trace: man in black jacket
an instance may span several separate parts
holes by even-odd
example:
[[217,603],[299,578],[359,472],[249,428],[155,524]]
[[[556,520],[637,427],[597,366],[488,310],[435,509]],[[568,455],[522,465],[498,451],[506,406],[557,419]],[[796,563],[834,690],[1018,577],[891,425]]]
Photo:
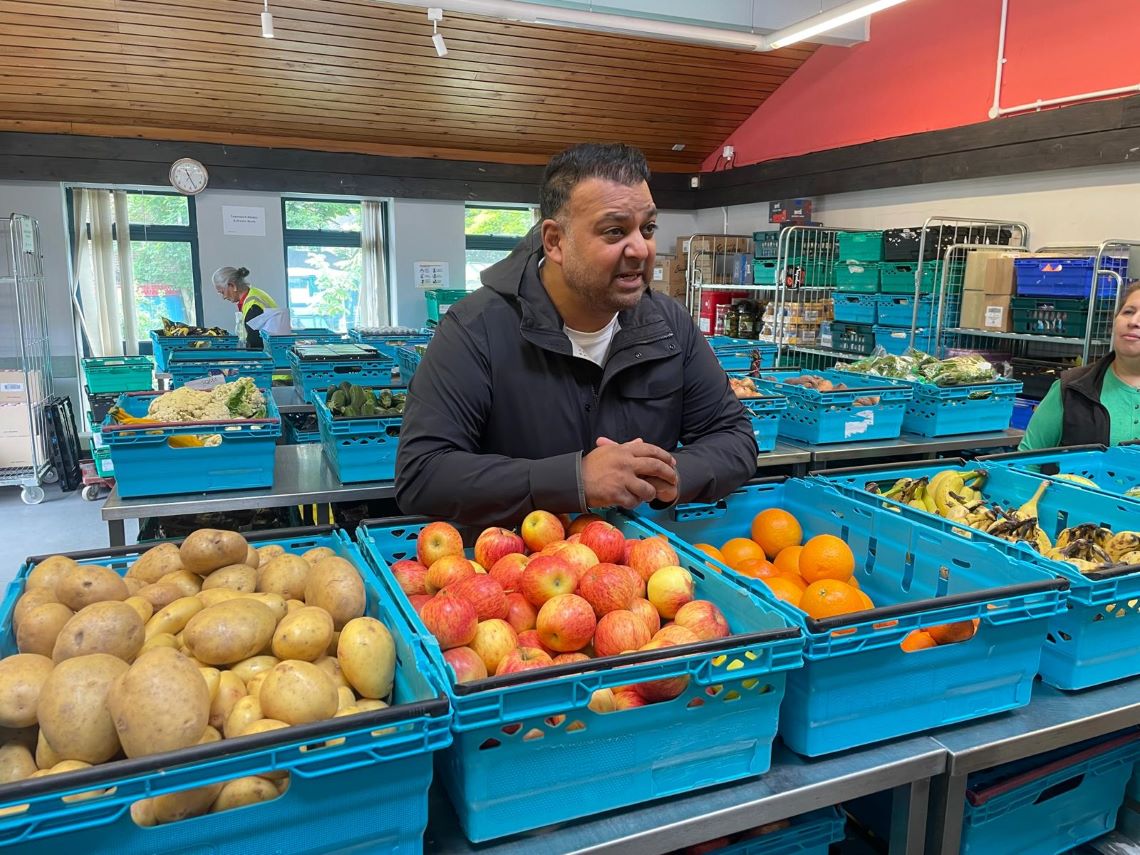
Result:
[[396,499],[402,511],[480,525],[496,523],[515,525],[530,511],[575,512],[606,506],[636,507],[640,503],[710,502],[727,495],[755,473],[757,450],[749,419],[712,352],[682,305],[646,287],[653,267],[657,213],[647,183],[649,171],[642,152],[627,146],[587,144],[566,150],[548,163],[540,195],[542,220],[507,258],[482,273],[483,288],[453,306],[443,318],[410,386],[397,458]]

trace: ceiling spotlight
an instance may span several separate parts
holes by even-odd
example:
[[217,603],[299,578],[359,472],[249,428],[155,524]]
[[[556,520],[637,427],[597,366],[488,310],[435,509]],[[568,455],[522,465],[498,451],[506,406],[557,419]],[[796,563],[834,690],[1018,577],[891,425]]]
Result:
[[272,14],[269,10],[268,0],[264,0],[264,9],[261,14],[261,19],[262,37],[270,39],[274,38],[274,31]]
[[443,12],[442,8],[434,7],[429,7],[427,11],[428,20],[432,22],[433,26],[433,30],[432,41],[438,56],[443,57],[447,56],[448,50],[443,35],[438,32],[438,24],[443,18]]
[[677,143],[672,146],[672,150],[678,152],[684,150],[686,144],[682,143]]

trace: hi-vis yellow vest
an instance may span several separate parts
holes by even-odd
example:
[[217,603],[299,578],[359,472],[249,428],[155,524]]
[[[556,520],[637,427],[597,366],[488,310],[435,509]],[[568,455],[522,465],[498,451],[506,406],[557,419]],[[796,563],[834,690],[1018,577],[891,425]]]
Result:
[[265,291],[251,286],[242,304],[242,313],[243,321],[247,321],[250,310],[255,306],[260,307],[263,311],[267,309],[277,308],[275,301]]

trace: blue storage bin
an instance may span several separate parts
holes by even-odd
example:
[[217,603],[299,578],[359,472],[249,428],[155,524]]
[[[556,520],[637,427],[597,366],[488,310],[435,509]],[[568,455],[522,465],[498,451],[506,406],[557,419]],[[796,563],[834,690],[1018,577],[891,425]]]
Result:
[[[780,420],[779,435],[815,444],[894,438],[900,435],[906,403],[913,395],[910,384],[883,378],[861,383],[853,380],[851,375],[831,370],[810,372],[795,369],[768,372],[756,381],[756,387],[788,398],[788,406]],[[849,386],[847,390],[822,393],[784,381],[809,373]],[[874,404],[856,404],[857,399],[872,397],[880,399]]]
[[762,453],[773,451],[776,443],[780,421],[783,413],[787,408],[787,399],[779,395],[766,395],[750,398],[740,398],[741,403],[750,414],[758,450]]
[[401,333],[383,334],[377,331],[366,329],[349,329],[349,337],[354,341],[374,347],[382,354],[396,360],[396,350],[404,346],[429,343],[433,334],[432,330],[428,329],[419,330],[413,333]]
[[399,369],[400,382],[405,385],[410,384],[412,378],[421,360],[421,355],[414,345],[400,346],[395,351],[395,359]]
[[327,343],[312,345],[296,345],[287,352],[294,386],[303,399],[310,399],[314,391],[324,391],[346,380],[355,385],[374,387],[393,387],[392,376],[394,361],[371,346],[354,343],[342,344]]
[[[969,468],[961,459],[946,459],[931,463],[905,463],[816,473],[818,478],[832,484],[851,497],[956,536],[965,541],[989,543],[1013,557],[1070,581],[1068,608],[1053,618],[1042,656],[1040,674],[1045,681],[1063,690],[1080,689],[1140,674],[1140,610],[1135,603],[1140,597],[1140,568],[1123,567],[1083,574],[1070,563],[1046,558],[1027,544],[1010,542],[867,491],[864,485],[874,481],[884,493],[900,477],[928,477],[945,468],[986,469],[987,479],[982,491],[987,500],[1016,508],[1031,498],[1042,479],[987,460]],[[1039,502],[1039,524],[1052,541],[1064,527],[1086,523],[1103,525],[1115,531],[1134,531],[1138,517],[1136,502],[1059,482],[1051,484]]]
[[754,355],[759,358],[759,368],[775,368],[777,349],[776,345],[755,340],[736,338],[725,336],[709,336],[707,340],[717,359],[726,372],[751,371]]
[[314,425],[311,430],[301,427],[307,420],[310,424],[314,418],[313,414],[303,413],[282,413],[282,419],[283,431],[286,444],[300,444],[319,443],[321,438],[318,426]]
[[[876,318],[874,322],[883,327],[905,327],[908,331],[911,327],[914,315],[914,294],[881,294],[876,296]],[[933,298],[929,296],[922,296],[919,301],[918,324],[920,329],[934,321],[934,305]]]
[[[441,756],[437,769],[468,839],[479,842],[680,793],[759,775],[768,770],[787,671],[800,667],[803,639],[778,609],[706,567],[705,556],[684,555],[680,561],[695,577],[697,597],[711,600],[722,610],[735,635],[686,650],[685,646],[598,659],[455,686],[439,648],[388,570],[393,562],[416,555],[416,537],[428,520],[407,518],[362,523],[356,537],[383,584],[402,610],[403,623],[422,637],[429,660],[441,676],[453,709],[454,744]],[[594,690],[683,675],[691,676],[689,687],[674,700],[601,714],[587,708]],[[608,519],[629,538],[647,537],[652,530],[634,519],[611,513]]]
[[[417,855],[421,852],[434,753],[451,743],[449,709],[416,640],[395,630],[400,623],[389,595],[376,581],[357,549],[343,533],[329,528],[258,533],[246,536],[254,546],[278,544],[297,555],[315,547],[328,547],[360,568],[366,591],[366,614],[380,619],[393,630],[397,660],[391,708],[137,759],[114,761],[86,770],[0,786],[0,843],[13,855],[57,855],[62,852],[208,852],[224,855],[277,852],[381,851]],[[272,801],[153,827],[140,827],[130,818],[129,806],[140,799],[269,771],[290,773],[289,789]],[[7,590],[0,625],[4,656],[17,652],[10,617],[32,566],[25,564]],[[132,547],[72,554],[80,563],[105,565],[123,574],[144,548]],[[105,789],[103,796],[66,803],[65,797]]]
[[[911,332],[909,326],[905,329],[875,325],[873,329],[875,346],[883,348],[888,354],[903,356],[911,347]],[[926,353],[933,353],[935,346],[933,339],[933,331],[926,329],[920,329],[915,331],[913,346],[916,350]]]
[[1014,407],[1010,422],[1010,427],[1020,430],[1025,430],[1031,420],[1032,416],[1040,402],[1036,400],[1018,397],[1014,401]]
[[388,418],[367,417],[347,418],[334,418],[325,403],[323,392],[312,395],[318,420],[320,439],[325,454],[334,472],[343,484],[394,480],[396,456],[402,417]]
[[1140,757],[1140,733],[1131,730],[1121,736],[1065,748],[1012,763],[971,776],[968,781],[960,850],[963,855],[992,855],[1001,851],[1021,855],[1060,855],[1113,830],[1132,766]]
[[341,338],[341,333],[325,328],[309,328],[305,329],[295,329],[286,334],[270,334],[262,331],[263,350],[271,356],[274,368],[289,368],[288,352],[296,343],[314,343],[322,341],[333,341]]
[[[1018,296],[1070,297],[1089,299],[1092,287],[1094,257],[1015,258],[1016,292]],[[1117,279],[1102,272],[1107,270],[1117,272],[1127,283],[1128,273],[1128,262],[1126,258],[1105,257],[1101,259],[1100,272],[1097,282],[1097,298],[1114,298],[1117,291]]]
[[206,336],[164,336],[157,330],[150,331],[156,370],[160,372],[166,372],[169,354],[176,350],[189,348],[200,351],[207,350],[231,350],[240,347],[237,335]]
[[874,324],[876,319],[877,302],[876,295],[870,294],[837,292],[833,295],[834,311],[834,320],[845,323],[864,324]]
[[[275,443],[282,431],[279,412],[271,395],[266,395],[266,418],[151,425],[114,424],[110,413],[103,420],[101,434],[110,448],[120,496],[126,498],[273,487]],[[118,404],[128,415],[145,418],[149,403],[161,393],[124,393]],[[175,436],[214,434],[223,437],[219,446],[173,447],[167,441]]]
[[834,806],[814,811],[792,818],[788,827],[757,837],[743,839],[714,851],[711,855],[828,855],[830,845],[845,840],[846,818],[842,810]]
[[[1078,446],[992,455],[980,459],[986,462],[1006,466],[1015,470],[1107,494],[1119,499],[1135,502],[1140,512],[1140,495],[1131,497],[1124,495],[1130,490],[1140,490],[1140,447],[1128,445],[1108,448],[1101,446]],[[1071,474],[1089,479],[1096,483],[1095,489],[1060,477],[1059,474]]]
[[274,364],[273,358],[263,351],[241,349],[222,351],[182,350],[172,351],[166,363],[173,389],[192,381],[216,375],[222,376],[227,383],[244,376],[251,378],[258,387],[267,393],[272,387]]
[[[853,549],[858,582],[878,608],[817,622],[789,605],[780,604],[807,633],[804,669],[790,673],[779,725],[782,739],[794,752],[814,757],[1023,706],[1029,702],[1050,617],[1063,608],[1065,583],[986,544],[963,544],[952,536],[862,504],[813,479],[771,479],[744,486],[714,505],[689,505],[660,511],[640,510],[638,516],[670,535],[680,555],[704,556],[685,544],[706,543],[718,545],[734,537],[748,537],[753,517],[763,509],[777,507],[791,512],[802,525],[805,539],[824,532],[841,537]],[[978,633],[969,641],[908,653],[899,646],[910,632],[924,627],[980,618]],[[775,597],[761,580],[743,577],[721,564],[724,574],[773,602]]]

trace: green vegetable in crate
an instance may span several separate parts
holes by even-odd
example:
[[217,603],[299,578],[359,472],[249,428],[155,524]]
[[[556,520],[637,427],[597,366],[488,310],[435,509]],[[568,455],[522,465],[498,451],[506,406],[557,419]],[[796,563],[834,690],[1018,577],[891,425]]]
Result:
[[897,379],[916,380],[940,386],[957,386],[991,382],[997,378],[997,373],[991,364],[978,355],[959,356],[941,360],[917,350],[911,349],[904,355],[872,355],[851,363],[835,365],[838,369]]
[[387,418],[403,416],[406,402],[406,395],[402,393],[394,393],[386,389],[377,393],[369,388],[352,384],[345,381],[338,386],[329,389],[326,394],[326,404],[335,418],[383,417]]

